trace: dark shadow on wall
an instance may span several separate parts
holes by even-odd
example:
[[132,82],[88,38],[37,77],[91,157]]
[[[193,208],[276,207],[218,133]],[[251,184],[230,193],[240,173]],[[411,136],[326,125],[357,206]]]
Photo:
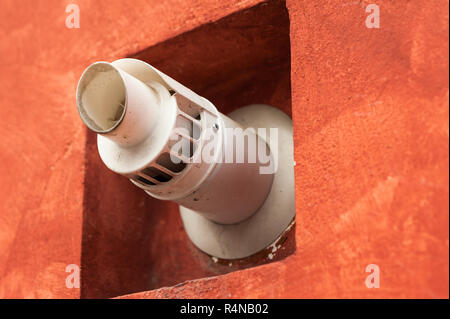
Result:
[[[86,166],[84,195],[81,298],[106,298],[173,285],[188,280],[212,276],[279,260],[293,253],[295,249],[295,230],[288,233],[282,248],[271,261],[264,252],[248,258],[230,263],[226,261],[214,262],[211,258],[194,247],[185,234],[176,204],[151,198],[124,178],[109,171],[100,160],[97,150],[95,134],[88,132],[86,150]],[[275,105],[291,116],[289,17],[284,1],[271,1],[233,14],[168,40],[131,56],[146,61],[211,101],[224,114],[247,104],[262,103]]]

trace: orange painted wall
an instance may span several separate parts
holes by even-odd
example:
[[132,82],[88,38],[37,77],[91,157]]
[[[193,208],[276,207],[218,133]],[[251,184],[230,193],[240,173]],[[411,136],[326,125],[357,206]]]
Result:
[[[295,253],[283,260],[214,277],[193,280],[179,286],[138,293],[132,297],[335,298],[396,298],[400,297],[449,298],[449,189],[448,2],[369,1],[287,1],[287,6],[290,22],[292,114],[294,122],[296,205]],[[77,298],[83,295],[79,289],[66,289],[66,264],[80,264],[82,259],[83,213],[85,190],[86,131],[78,117],[75,105],[76,82],[85,67],[95,60],[112,60],[137,53],[148,47],[261,2],[257,0],[241,1],[194,0],[134,1],[0,1],[0,188],[0,298]],[[381,9],[381,29],[367,29],[364,24],[366,16],[364,5],[376,2]],[[381,289],[367,289],[364,283],[366,264],[377,263],[381,270]],[[65,7],[68,3],[78,3],[81,11],[81,29],[67,29]]]

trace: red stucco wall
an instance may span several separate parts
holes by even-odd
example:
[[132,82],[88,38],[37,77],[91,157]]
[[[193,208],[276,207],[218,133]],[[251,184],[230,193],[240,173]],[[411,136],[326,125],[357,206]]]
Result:
[[[448,102],[448,2],[376,1],[381,11],[381,29],[367,29],[364,24],[366,2],[322,1],[287,1],[290,23],[292,115],[294,121],[296,205],[295,253],[283,260],[211,278],[197,279],[180,286],[139,293],[133,297],[281,297],[290,298],[343,297],[403,297],[448,298],[449,289],[448,148],[449,135]],[[85,191],[86,131],[78,117],[75,105],[75,87],[82,70],[95,60],[111,60],[130,55],[192,29],[253,5],[261,1],[170,0],[160,1],[1,1],[0,23],[0,188],[0,297],[37,298],[58,297],[79,298],[80,289],[69,289],[65,287],[66,264],[80,264],[83,257],[82,238]],[[378,264],[381,271],[381,289],[369,289],[364,285],[366,264]],[[78,3],[81,11],[81,29],[67,29],[65,7],[67,3]]]

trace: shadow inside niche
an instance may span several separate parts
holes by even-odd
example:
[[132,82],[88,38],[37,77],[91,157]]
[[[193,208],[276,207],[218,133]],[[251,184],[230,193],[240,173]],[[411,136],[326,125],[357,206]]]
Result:
[[[236,270],[279,260],[293,253],[295,249],[295,232],[291,231],[285,239],[283,247],[271,261],[266,254],[259,254],[239,261],[215,263],[211,258],[194,247],[184,231],[176,204],[151,198],[125,178],[113,173],[106,168],[98,156],[95,133],[87,132],[86,157],[81,269],[81,298],[106,298],[173,285],[187,280],[222,274]],[[289,17],[284,1],[270,1],[233,14],[185,33],[130,56],[147,62],[214,103],[221,112],[226,114],[241,106],[258,103],[271,104],[291,116]]]

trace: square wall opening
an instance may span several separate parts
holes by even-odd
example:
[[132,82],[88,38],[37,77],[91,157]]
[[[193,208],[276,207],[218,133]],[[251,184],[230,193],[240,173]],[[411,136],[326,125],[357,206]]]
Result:
[[[191,243],[184,230],[176,203],[153,199],[126,179],[108,170],[99,157],[96,144],[96,135],[88,130],[87,134],[81,270],[81,298],[107,298],[179,284],[184,281],[218,275],[271,262],[275,262],[293,253],[295,249],[295,231],[291,228],[278,243],[282,246],[275,255],[265,250],[246,259],[231,261],[215,260],[198,249]],[[224,114],[249,104],[268,104],[279,108],[291,117],[290,57],[289,18],[284,1],[273,0],[232,14],[212,23],[206,24],[129,56],[147,62],[209,100]]]

